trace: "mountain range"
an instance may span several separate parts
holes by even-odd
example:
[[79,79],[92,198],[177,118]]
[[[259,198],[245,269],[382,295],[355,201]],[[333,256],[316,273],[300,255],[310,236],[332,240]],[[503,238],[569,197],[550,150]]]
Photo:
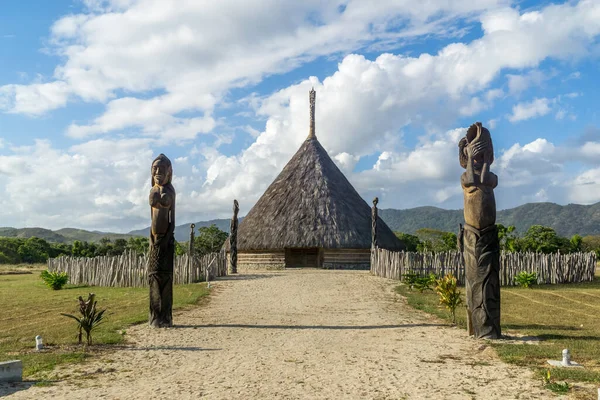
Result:
[[[522,234],[532,225],[542,225],[554,228],[559,235],[569,237],[575,234],[586,235],[600,235],[600,202],[592,205],[571,204],[563,206],[553,203],[530,203],[511,209],[497,211],[497,222],[506,226],[512,225],[516,227],[517,233]],[[463,210],[449,210],[428,206],[402,210],[390,209],[380,209],[379,214],[392,230],[414,234],[419,228],[429,228],[453,232],[457,232],[459,223],[463,223]],[[148,236],[150,228],[135,230],[125,234],[112,233],[69,228],[65,228],[54,231],[42,228],[20,228],[0,227],[0,236],[26,238],[36,236],[51,242],[66,243],[71,243],[76,240],[96,242],[105,237],[109,237],[113,241],[120,238],[125,239],[136,236]],[[207,221],[195,222],[196,229],[214,224],[221,230],[229,232],[230,219],[214,219]],[[183,224],[176,227],[175,232],[176,240],[182,242],[189,240],[190,224]]]

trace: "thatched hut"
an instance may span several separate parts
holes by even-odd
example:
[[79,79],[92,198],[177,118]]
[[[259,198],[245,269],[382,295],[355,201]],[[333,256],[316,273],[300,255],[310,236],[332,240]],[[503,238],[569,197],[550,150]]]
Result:
[[[309,135],[296,153],[239,225],[237,236],[238,259],[237,264],[239,269],[279,269],[287,267],[349,268],[368,268],[370,264],[370,252],[372,236],[372,222],[371,209],[331,159],[316,137],[314,127],[315,90],[310,92],[310,126]],[[400,251],[404,246],[380,217],[377,223],[377,242],[379,247]]]

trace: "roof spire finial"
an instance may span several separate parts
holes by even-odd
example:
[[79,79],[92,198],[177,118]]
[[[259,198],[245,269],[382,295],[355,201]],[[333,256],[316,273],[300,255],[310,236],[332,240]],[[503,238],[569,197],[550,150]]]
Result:
[[310,113],[310,117],[309,134],[307,138],[307,140],[314,139],[316,139],[315,130],[315,109],[316,97],[316,93],[313,87],[309,92]]

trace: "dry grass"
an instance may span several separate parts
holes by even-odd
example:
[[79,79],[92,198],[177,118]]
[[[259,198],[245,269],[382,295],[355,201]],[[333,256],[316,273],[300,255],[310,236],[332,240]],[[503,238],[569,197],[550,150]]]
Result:
[[[77,300],[78,296],[86,297],[89,292],[95,293],[99,309],[107,308],[105,323],[99,325],[94,335],[94,344],[102,345],[122,343],[126,338],[125,330],[129,325],[146,321],[148,310],[148,288],[120,288],[92,287],[68,285],[62,290],[54,291],[45,286],[39,276],[40,269],[32,269],[33,274],[13,275],[0,275],[0,334],[0,360],[21,359],[24,364],[24,375],[28,376],[36,372],[50,369],[58,363],[83,360],[90,352],[77,345],[75,321],[60,315],[61,312],[77,314],[78,304]],[[174,308],[180,308],[196,303],[209,293],[204,284],[191,284],[189,285],[177,285],[174,290]],[[36,334],[41,336],[48,349],[42,352],[34,352]],[[14,267],[3,267],[0,271],[14,271],[20,268]]]
[[[598,275],[593,283],[535,286],[529,289],[514,287],[503,287],[501,292],[502,304],[502,324],[503,334],[511,336],[534,336],[540,339],[539,345],[518,344],[497,342],[492,344],[503,361],[534,368],[540,372],[540,379],[549,368],[553,379],[576,384],[583,382],[591,383],[596,387],[600,382],[600,307],[600,279]],[[421,294],[415,291],[409,291],[405,285],[399,285],[398,292],[405,296],[409,304],[414,307],[450,320],[450,314],[438,305],[437,295],[431,292]],[[566,348],[570,349],[573,360],[584,365],[585,369],[574,369],[554,368],[547,364],[548,359],[560,360],[562,350]],[[577,397],[595,399],[597,395],[594,388],[576,387]],[[457,324],[462,327],[466,327],[466,314],[463,310],[457,311]]]

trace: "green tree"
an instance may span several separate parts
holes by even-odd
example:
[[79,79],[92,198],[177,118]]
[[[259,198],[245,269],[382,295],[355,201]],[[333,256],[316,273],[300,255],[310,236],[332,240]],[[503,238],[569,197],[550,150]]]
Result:
[[394,233],[399,240],[403,242],[403,243],[406,247],[406,251],[409,252],[414,252],[418,251],[418,247],[421,242],[417,236],[405,233],[399,232],[394,232]]
[[119,238],[115,240],[108,252],[108,255],[115,256],[121,255],[126,251],[128,243],[127,240]]
[[589,235],[582,238],[581,252],[582,251],[586,252],[590,252],[592,251],[596,253],[596,257],[600,259],[600,235]]
[[50,246],[51,246],[49,254],[50,259],[51,258],[57,258],[61,256],[70,255],[71,255],[71,245],[63,243],[51,243]]
[[500,244],[500,249],[504,251],[510,252],[514,252],[518,251],[518,238],[515,232],[515,226],[509,226],[505,227],[505,226],[501,224],[497,224],[498,237]]
[[21,262],[30,263],[39,263],[46,262],[49,256],[50,249],[50,245],[45,240],[36,237],[32,237],[28,239],[18,248],[18,252]]
[[18,251],[19,247],[25,242],[25,239],[19,238],[10,238],[0,237],[0,251],[3,255],[3,257],[0,257],[0,263],[7,264],[16,264],[22,261],[21,260]]
[[208,227],[201,227],[198,229],[199,233],[197,237],[195,237],[194,244],[194,250],[196,255],[202,255],[219,251],[228,237],[228,233],[221,230],[214,224]]
[[558,236],[553,228],[540,225],[533,225],[528,229],[523,238],[518,240],[519,248],[520,251],[529,251],[547,253],[551,253],[558,252],[567,253],[571,251],[571,242],[566,238]]
[[570,241],[571,249],[572,252],[577,252],[581,251],[583,242],[583,237],[577,234],[576,234],[571,237]]
[[131,237],[127,242],[126,249],[129,250],[134,251],[139,255],[141,255],[147,253],[149,246],[149,239],[146,237]]
[[188,242],[181,243],[177,241],[175,241],[175,253],[177,256],[186,254],[187,252],[187,246],[184,244]]
[[79,241],[77,240],[73,242],[72,249],[72,255],[76,257],[95,257],[97,254],[97,246],[93,243],[89,243],[85,241]]
[[420,241],[416,249],[421,252],[440,252],[456,250],[457,248],[457,238],[456,234],[428,228],[422,228],[415,232]]

